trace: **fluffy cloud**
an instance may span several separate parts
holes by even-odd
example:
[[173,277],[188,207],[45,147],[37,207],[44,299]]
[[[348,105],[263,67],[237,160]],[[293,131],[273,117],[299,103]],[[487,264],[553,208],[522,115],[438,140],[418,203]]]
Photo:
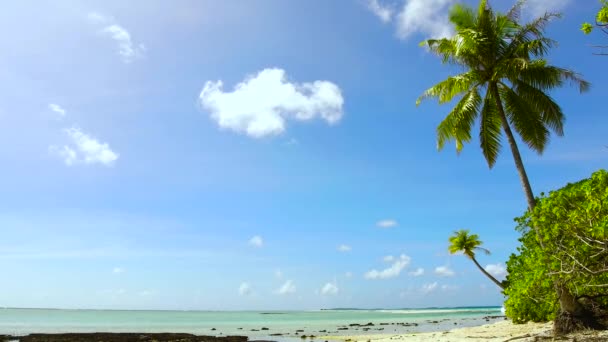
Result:
[[335,295],[339,292],[339,288],[338,288],[336,283],[334,282],[328,282],[330,283],[326,283],[321,289],[320,293],[323,295]]
[[415,277],[422,276],[424,273],[424,269],[422,268],[417,268],[416,270],[409,272],[408,271],[408,275]]
[[337,250],[341,252],[350,252],[352,250],[351,246],[345,245],[344,244],[339,246],[338,246]]
[[263,246],[263,241],[262,237],[255,235],[257,236],[253,236],[249,241],[249,243],[251,246],[259,248]]
[[398,222],[396,220],[390,219],[387,219],[379,221],[376,224],[377,227],[382,228],[392,228],[398,226]]
[[92,12],[88,14],[88,20],[96,24],[103,25],[103,28],[98,32],[102,35],[107,36],[114,40],[117,44],[119,54],[125,63],[129,63],[138,58],[142,57],[145,51],[145,46],[142,44],[135,44],[132,39],[130,33],[123,27],[115,22],[115,21],[112,17],[106,16],[96,12]]
[[382,22],[387,23],[391,21],[392,20],[393,12],[393,8],[390,7],[382,4],[377,0],[368,0],[367,6],[369,10],[379,18]]
[[123,268],[119,267],[115,267],[112,272],[115,274],[121,274],[127,271]]
[[417,32],[427,38],[437,38],[448,37],[453,34],[452,27],[448,19],[448,9],[456,0],[406,0],[401,10],[396,16],[397,34],[399,38],[406,39]]
[[48,105],[49,110],[50,110],[58,115],[58,119],[61,119],[65,117],[67,113],[61,106],[57,104],[52,103]]
[[403,254],[398,258],[396,258],[391,266],[383,270],[379,271],[374,269],[368,272],[364,275],[366,279],[373,279],[371,280],[380,279],[387,279],[397,277],[401,272],[404,269],[410,264],[411,258],[408,256]]
[[486,272],[490,273],[492,275],[497,278],[503,278],[506,276],[507,272],[505,266],[501,264],[487,264],[485,268]]
[[242,296],[247,296],[251,294],[252,293],[252,289],[249,283],[245,282],[244,282],[239,286],[238,291],[239,295]]
[[435,291],[438,287],[439,286],[437,282],[433,282],[433,283],[424,284],[421,288],[421,292],[424,294],[428,294]]
[[436,275],[443,277],[451,277],[455,275],[454,271],[449,268],[450,267],[444,266],[438,266],[440,267],[436,267],[434,271]]
[[558,12],[562,10],[570,4],[571,0],[528,0],[525,4],[523,9],[527,16],[536,17],[544,15],[547,12]]
[[101,164],[105,166],[112,166],[119,156],[118,154],[113,151],[107,143],[102,143],[91,136],[85,133],[78,127],[73,127],[63,130],[68,137],[71,142],[72,146],[66,145],[61,147],[57,146],[50,146],[49,151],[63,159],[66,165],[70,166],[77,163],[92,164]]
[[292,280],[287,280],[277,291],[277,293],[281,295],[292,294],[296,292],[296,287]]
[[339,87],[333,83],[326,81],[315,81],[311,83],[293,83],[288,81],[284,69],[265,69],[237,84],[232,92],[224,92],[222,81],[207,81],[199,96],[202,107],[210,113],[211,117],[221,128],[228,129],[256,138],[279,134],[285,131],[287,118],[302,121],[312,120],[319,117],[330,124],[337,123],[342,117],[344,100]]

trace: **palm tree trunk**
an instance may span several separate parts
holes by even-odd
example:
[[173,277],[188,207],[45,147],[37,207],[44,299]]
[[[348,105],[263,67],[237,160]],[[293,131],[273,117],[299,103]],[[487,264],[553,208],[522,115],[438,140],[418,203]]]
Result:
[[516,142],[507,119],[499,93],[497,85],[495,83],[490,85],[490,88],[496,100],[496,104],[498,109],[504,130],[508,140],[519,175],[520,180],[525,193],[528,204],[528,208],[532,210],[536,203],[528,177],[524,167],[522,159]]
[[471,257],[472,260],[482,273],[488,277],[491,280],[498,286],[502,289],[504,290],[504,287],[502,283],[500,282],[485,270],[477,261],[474,257]]

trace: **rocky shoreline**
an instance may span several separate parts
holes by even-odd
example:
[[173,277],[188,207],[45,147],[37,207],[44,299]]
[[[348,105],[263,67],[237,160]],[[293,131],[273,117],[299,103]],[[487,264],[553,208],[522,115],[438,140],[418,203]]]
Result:
[[[200,336],[183,333],[65,333],[61,334],[32,334],[24,336],[20,336],[0,335],[0,342],[16,341],[21,342],[114,342],[254,342],[249,340],[247,336],[227,336],[223,337],[209,336]],[[266,341],[254,341],[257,342],[268,342]]]

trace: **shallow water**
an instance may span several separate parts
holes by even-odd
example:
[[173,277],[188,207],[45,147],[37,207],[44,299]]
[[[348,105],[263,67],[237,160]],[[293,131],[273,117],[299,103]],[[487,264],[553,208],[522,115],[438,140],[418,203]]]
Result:
[[[504,318],[493,318],[488,321],[483,317],[490,316],[501,316],[500,307],[472,307],[470,308],[444,308],[389,310],[343,310],[260,312],[247,311],[231,312],[191,311],[126,311],[104,310],[62,310],[40,309],[0,309],[0,334],[21,335],[32,333],[87,332],[181,332],[202,335],[246,335],[253,339],[270,339],[280,341],[298,339],[302,336],[385,334],[438,331],[460,327],[473,326],[494,322]],[[349,326],[353,324],[364,324],[373,323],[373,327]],[[397,323],[417,323],[417,326],[405,326]],[[282,334],[277,337],[270,334]]]

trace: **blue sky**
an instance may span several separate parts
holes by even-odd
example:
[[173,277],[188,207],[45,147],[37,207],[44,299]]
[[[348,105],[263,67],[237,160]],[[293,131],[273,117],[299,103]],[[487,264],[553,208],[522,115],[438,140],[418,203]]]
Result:
[[[414,101],[427,88],[454,72],[417,45],[422,39],[451,32],[444,19],[452,0],[340,1],[65,1],[50,3],[22,1],[5,4],[0,14],[0,79],[0,190],[0,267],[4,279],[0,284],[0,306],[23,307],[172,309],[311,309],[331,307],[400,307],[501,305],[502,295],[465,257],[447,255],[447,238],[455,229],[468,228],[478,233],[493,254],[478,259],[499,275],[504,262],[517,245],[513,219],[525,210],[525,199],[509,152],[505,148],[494,169],[489,170],[474,140],[458,157],[451,145],[441,152],[436,151],[435,128],[450,108],[430,101],[417,108]],[[548,9],[565,12],[564,18],[551,24],[547,33],[561,43],[549,57],[552,63],[580,71],[594,86],[583,96],[570,86],[553,93],[567,115],[565,138],[554,138],[542,157],[521,147],[535,194],[588,176],[608,162],[603,95],[606,91],[605,58],[593,56],[589,45],[607,39],[599,33],[584,37],[579,24],[592,18],[598,2],[533,0],[523,14],[528,18]]]

